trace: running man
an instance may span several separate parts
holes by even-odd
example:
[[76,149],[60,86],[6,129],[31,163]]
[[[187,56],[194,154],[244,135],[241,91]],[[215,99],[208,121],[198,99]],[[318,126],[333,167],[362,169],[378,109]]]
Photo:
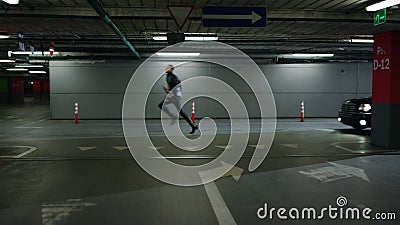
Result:
[[174,123],[178,118],[170,112],[168,108],[164,106],[172,103],[180,114],[192,128],[190,134],[194,134],[195,132],[198,128],[198,126],[192,122],[189,118],[183,111],[181,108],[182,88],[180,79],[173,73],[174,67],[173,65],[168,65],[166,69],[166,80],[168,85],[168,89],[167,87],[163,87],[164,91],[168,94],[165,99],[161,102],[159,103],[158,107],[168,114],[171,118],[172,119],[171,123]]

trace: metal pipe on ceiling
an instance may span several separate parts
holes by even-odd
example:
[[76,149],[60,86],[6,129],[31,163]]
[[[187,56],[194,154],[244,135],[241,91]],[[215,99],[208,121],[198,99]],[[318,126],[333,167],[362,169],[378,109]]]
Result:
[[107,14],[100,4],[99,4],[97,0],[87,0],[87,1],[97,13],[111,28],[120,38],[125,44],[134,54],[139,60],[141,58],[139,54],[133,46],[126,38],[124,35],[119,29],[112,21]]

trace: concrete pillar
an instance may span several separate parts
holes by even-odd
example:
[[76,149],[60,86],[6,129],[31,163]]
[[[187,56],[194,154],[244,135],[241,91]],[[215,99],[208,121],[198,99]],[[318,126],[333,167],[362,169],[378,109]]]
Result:
[[3,105],[8,103],[8,81],[7,77],[0,77],[0,105]]
[[376,34],[374,38],[373,75],[372,102],[372,119],[371,142],[374,145],[390,148],[396,148],[400,147],[400,65],[400,31],[386,32],[388,33]]
[[34,81],[33,79],[33,94],[34,100],[40,100],[42,99],[43,85],[42,86],[43,80],[39,79],[35,79]]
[[11,103],[24,103],[24,78],[22,77],[12,77],[11,80]]

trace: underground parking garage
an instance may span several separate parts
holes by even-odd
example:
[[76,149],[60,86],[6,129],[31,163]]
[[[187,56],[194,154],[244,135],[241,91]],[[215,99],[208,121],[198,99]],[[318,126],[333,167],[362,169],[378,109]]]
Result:
[[275,1],[204,1],[40,0],[30,1],[2,0],[0,4],[0,197],[0,224],[44,224],[293,224],[398,224],[400,211],[398,190],[400,174],[399,157],[400,94],[396,86],[400,80],[399,56],[400,16],[399,1],[325,1],[303,0]]

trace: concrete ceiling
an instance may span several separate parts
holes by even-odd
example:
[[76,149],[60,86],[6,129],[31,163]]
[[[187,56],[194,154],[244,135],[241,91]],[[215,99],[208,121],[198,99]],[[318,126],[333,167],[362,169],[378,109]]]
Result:
[[[347,60],[356,59],[369,60],[372,56],[372,44],[364,44],[348,43],[348,39],[356,37],[371,38],[373,34],[387,31],[400,29],[400,10],[396,8],[388,9],[388,23],[377,27],[373,27],[373,13],[365,12],[365,7],[378,1],[360,0],[289,0],[275,1],[263,0],[259,1],[227,0],[177,1],[155,0],[102,0],[98,1],[116,25],[141,54],[151,53],[169,45],[164,41],[153,41],[152,36],[160,32],[178,32],[179,30],[166,9],[166,4],[194,4],[194,10],[189,20],[181,32],[194,33],[214,33],[218,36],[220,41],[236,46],[246,52],[271,57],[281,54],[305,52],[335,53],[338,60],[342,59]],[[25,45],[34,45],[37,50],[43,46],[47,51],[49,42],[53,41],[56,45],[56,51],[77,52],[93,52],[99,54],[115,53],[129,55],[129,51],[119,38],[105,22],[99,17],[86,0],[20,0],[20,5],[14,6],[0,2],[0,33],[13,35],[8,39],[0,39],[0,57],[8,50],[14,50],[18,49],[17,33],[23,33]],[[267,7],[268,24],[266,28],[207,28],[202,26],[201,15],[201,10],[204,5],[235,6],[263,6]]]

